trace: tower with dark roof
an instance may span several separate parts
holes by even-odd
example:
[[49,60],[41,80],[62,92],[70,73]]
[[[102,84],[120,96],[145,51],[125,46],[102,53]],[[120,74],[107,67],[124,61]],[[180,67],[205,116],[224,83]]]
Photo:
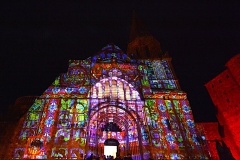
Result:
[[132,18],[131,30],[130,35],[130,41],[128,45],[127,52],[128,55],[133,58],[143,59],[150,58],[161,58],[164,54],[162,51],[160,44],[160,42],[153,37],[149,32],[147,29],[147,28],[141,21],[138,17],[134,11]]

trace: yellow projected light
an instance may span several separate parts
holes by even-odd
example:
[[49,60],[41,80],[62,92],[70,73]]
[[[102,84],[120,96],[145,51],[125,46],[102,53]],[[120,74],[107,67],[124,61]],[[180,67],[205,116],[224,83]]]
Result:
[[104,146],[104,155],[107,156],[111,155],[112,156],[115,158],[116,158],[117,148],[117,146]]

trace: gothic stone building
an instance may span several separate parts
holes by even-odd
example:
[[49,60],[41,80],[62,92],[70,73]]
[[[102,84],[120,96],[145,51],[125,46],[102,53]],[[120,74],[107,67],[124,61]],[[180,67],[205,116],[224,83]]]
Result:
[[70,60],[67,72],[60,75],[53,82],[45,91],[42,95],[38,97],[29,109],[16,129],[14,138],[5,157],[16,159],[81,159],[91,154],[97,155],[110,154],[114,156],[119,155],[123,157],[128,154],[132,155],[133,159],[158,159],[162,158],[169,159],[209,159],[208,151],[196,129],[194,120],[186,92],[182,91],[175,74],[171,61],[171,57],[167,54],[162,52],[160,44],[157,40],[144,30],[139,31],[139,26],[137,20],[132,23],[131,41],[128,46],[127,54],[122,51],[117,45],[110,44],[103,48],[96,55],[83,60]]

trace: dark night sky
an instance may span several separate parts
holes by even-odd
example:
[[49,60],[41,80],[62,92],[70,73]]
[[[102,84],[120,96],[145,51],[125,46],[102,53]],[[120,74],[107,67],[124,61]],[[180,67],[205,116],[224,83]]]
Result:
[[134,9],[138,15],[147,27],[149,31],[156,39],[160,41],[163,51],[168,51],[173,60],[172,61],[177,76],[180,82],[182,89],[187,92],[191,107],[196,121],[215,121],[214,108],[211,99],[203,85],[216,76],[225,69],[225,63],[232,57],[240,52],[240,37],[239,24],[240,14],[239,10],[240,6],[240,2],[213,3],[208,1],[191,1],[184,3],[152,1],[138,3],[137,1],[129,3],[124,2],[98,3],[93,1],[87,4],[78,2],[57,3],[38,1],[29,1],[27,2],[19,1],[15,3],[1,3],[0,14],[0,52],[1,84],[0,105],[2,114],[10,103],[12,105],[17,97],[28,95],[41,95],[59,74],[67,71],[68,63],[68,59],[84,59],[97,53],[103,47],[109,43],[117,44],[125,53],[129,38],[132,13]]

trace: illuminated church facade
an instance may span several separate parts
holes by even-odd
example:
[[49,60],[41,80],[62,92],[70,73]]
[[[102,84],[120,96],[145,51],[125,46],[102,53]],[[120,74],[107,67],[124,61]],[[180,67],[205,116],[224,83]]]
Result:
[[10,157],[14,159],[82,159],[86,156],[92,154],[101,156],[108,153],[105,152],[111,150],[113,156],[119,155],[123,157],[128,154],[132,155],[133,159],[157,159],[161,158],[172,159],[209,159],[207,147],[202,141],[202,135],[198,134],[186,92],[182,91],[173,69],[171,62],[171,57],[166,53],[162,52],[159,42],[149,34],[143,31],[139,32],[137,25],[137,20],[132,25],[131,43],[129,43],[127,53],[125,53],[116,45],[110,44],[103,48],[96,55],[83,60],[69,60],[69,66],[67,72],[60,75],[54,81],[45,91],[42,95],[37,98],[26,114],[23,121],[19,125]]

